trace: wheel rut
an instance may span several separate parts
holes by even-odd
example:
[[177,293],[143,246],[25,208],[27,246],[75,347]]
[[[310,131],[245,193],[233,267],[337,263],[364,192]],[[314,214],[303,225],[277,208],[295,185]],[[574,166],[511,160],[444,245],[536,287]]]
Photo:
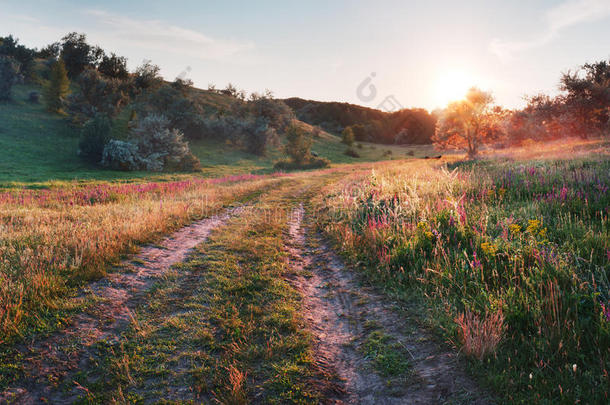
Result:
[[[162,240],[157,244],[143,246],[139,253],[121,263],[122,270],[108,275],[84,288],[75,300],[81,300],[87,297],[93,297],[98,303],[89,310],[75,316],[68,326],[44,338],[34,339],[18,349],[24,358],[25,378],[19,383],[0,394],[0,403],[35,404],[43,402],[57,404],[72,403],[87,393],[87,388],[79,385],[73,378],[78,372],[87,370],[96,357],[95,344],[104,341],[112,342],[120,340],[120,334],[131,321],[133,310],[142,303],[146,293],[159,278],[163,276],[175,264],[182,262],[192,251],[194,247],[205,241],[213,230],[223,225],[232,217],[241,211],[243,207],[229,208],[222,213],[194,222]],[[60,385],[68,383],[62,389],[58,389]]]
[[[363,404],[422,404],[455,403],[484,404],[493,403],[489,396],[474,383],[463,370],[454,353],[443,348],[403,312],[398,309],[396,304],[383,297],[373,289],[361,285],[355,273],[346,268],[342,261],[324,242],[322,238],[309,232],[303,224],[305,212],[302,204],[291,213],[287,238],[287,247],[292,274],[290,280],[303,296],[304,316],[315,339],[315,357],[320,368],[339,377],[342,388],[336,396],[327,400],[332,403]],[[371,336],[379,336],[381,332],[399,348],[410,368],[397,376],[389,377],[375,368],[375,358],[366,349]]]

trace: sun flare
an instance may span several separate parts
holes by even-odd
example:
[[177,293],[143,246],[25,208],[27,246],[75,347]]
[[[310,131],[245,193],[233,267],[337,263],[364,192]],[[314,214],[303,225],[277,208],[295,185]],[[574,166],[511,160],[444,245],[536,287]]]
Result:
[[437,80],[436,93],[436,101],[439,107],[444,107],[451,102],[457,100],[462,99],[466,94],[469,88],[470,88],[475,84],[473,77],[464,72],[457,70],[453,70],[442,73]]

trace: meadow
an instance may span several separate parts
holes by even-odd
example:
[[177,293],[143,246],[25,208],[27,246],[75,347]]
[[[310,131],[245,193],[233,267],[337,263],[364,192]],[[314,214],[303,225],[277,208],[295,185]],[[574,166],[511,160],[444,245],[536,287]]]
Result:
[[[473,362],[480,376],[508,403],[604,403],[608,398],[610,354],[610,230],[608,220],[610,201],[610,165],[606,148],[602,153],[583,153],[565,143],[561,157],[531,160],[517,156],[435,164],[421,161],[379,166],[368,173],[355,174],[328,188],[315,202],[319,211],[318,226],[333,239],[346,258],[363,269],[364,274],[391,295],[407,301],[418,295],[430,310],[428,322]],[[571,149],[572,158],[565,158],[565,151]]]
[[[312,404],[331,395],[334,376],[321,370],[302,309],[302,296],[287,281],[293,276],[284,250],[288,213],[297,203],[304,203],[313,228],[329,239],[354,271],[390,299],[400,303],[405,326],[434,335],[440,347],[448,344],[467,365],[471,375],[501,403],[603,403],[607,400],[610,335],[609,229],[610,171],[607,141],[577,142],[549,146],[544,158],[532,155],[532,148],[507,150],[472,161],[457,156],[337,165],[333,168],[302,173],[237,174],[207,179],[199,175],[120,181],[53,182],[30,188],[11,186],[0,193],[1,243],[0,282],[0,386],[5,389],[26,376],[18,347],[33,338],[40,339],[70,327],[73,317],[84,311],[94,311],[98,301],[81,293],[91,281],[125,269],[116,266],[147,243],[153,243],[188,223],[220,212],[223,208],[244,204],[252,207],[219,231],[190,258],[156,283],[123,336],[112,344],[102,341],[95,345],[98,360],[73,378],[87,390],[82,398],[97,404],[109,401],[147,402],[182,386],[190,386],[198,397],[229,403],[247,403],[255,398]],[[357,344],[354,350],[375,359],[375,368],[413,372],[404,347],[395,344],[370,352],[370,339]],[[383,336],[384,330],[373,329],[369,336]],[[395,377],[387,376],[389,384],[397,384]],[[363,322],[366,331],[375,322]],[[188,359],[190,367],[177,366]]]

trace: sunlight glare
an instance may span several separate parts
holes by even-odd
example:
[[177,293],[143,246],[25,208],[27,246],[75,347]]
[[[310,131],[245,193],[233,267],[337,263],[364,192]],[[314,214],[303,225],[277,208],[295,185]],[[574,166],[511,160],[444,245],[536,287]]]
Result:
[[446,107],[449,103],[463,98],[466,94],[469,88],[473,87],[475,82],[471,76],[459,70],[453,70],[442,73],[438,78],[436,90],[436,101],[439,107]]

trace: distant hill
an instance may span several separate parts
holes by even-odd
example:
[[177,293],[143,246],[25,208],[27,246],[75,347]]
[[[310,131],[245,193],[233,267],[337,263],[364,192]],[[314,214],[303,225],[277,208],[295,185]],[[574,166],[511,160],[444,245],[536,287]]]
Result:
[[388,144],[429,144],[434,133],[436,117],[423,109],[405,109],[394,112],[388,112],[348,103],[336,102],[323,102],[298,98],[289,98],[282,101],[294,110],[298,119],[311,125],[316,125],[332,133],[338,134],[346,128],[351,126],[358,141],[363,141]]

